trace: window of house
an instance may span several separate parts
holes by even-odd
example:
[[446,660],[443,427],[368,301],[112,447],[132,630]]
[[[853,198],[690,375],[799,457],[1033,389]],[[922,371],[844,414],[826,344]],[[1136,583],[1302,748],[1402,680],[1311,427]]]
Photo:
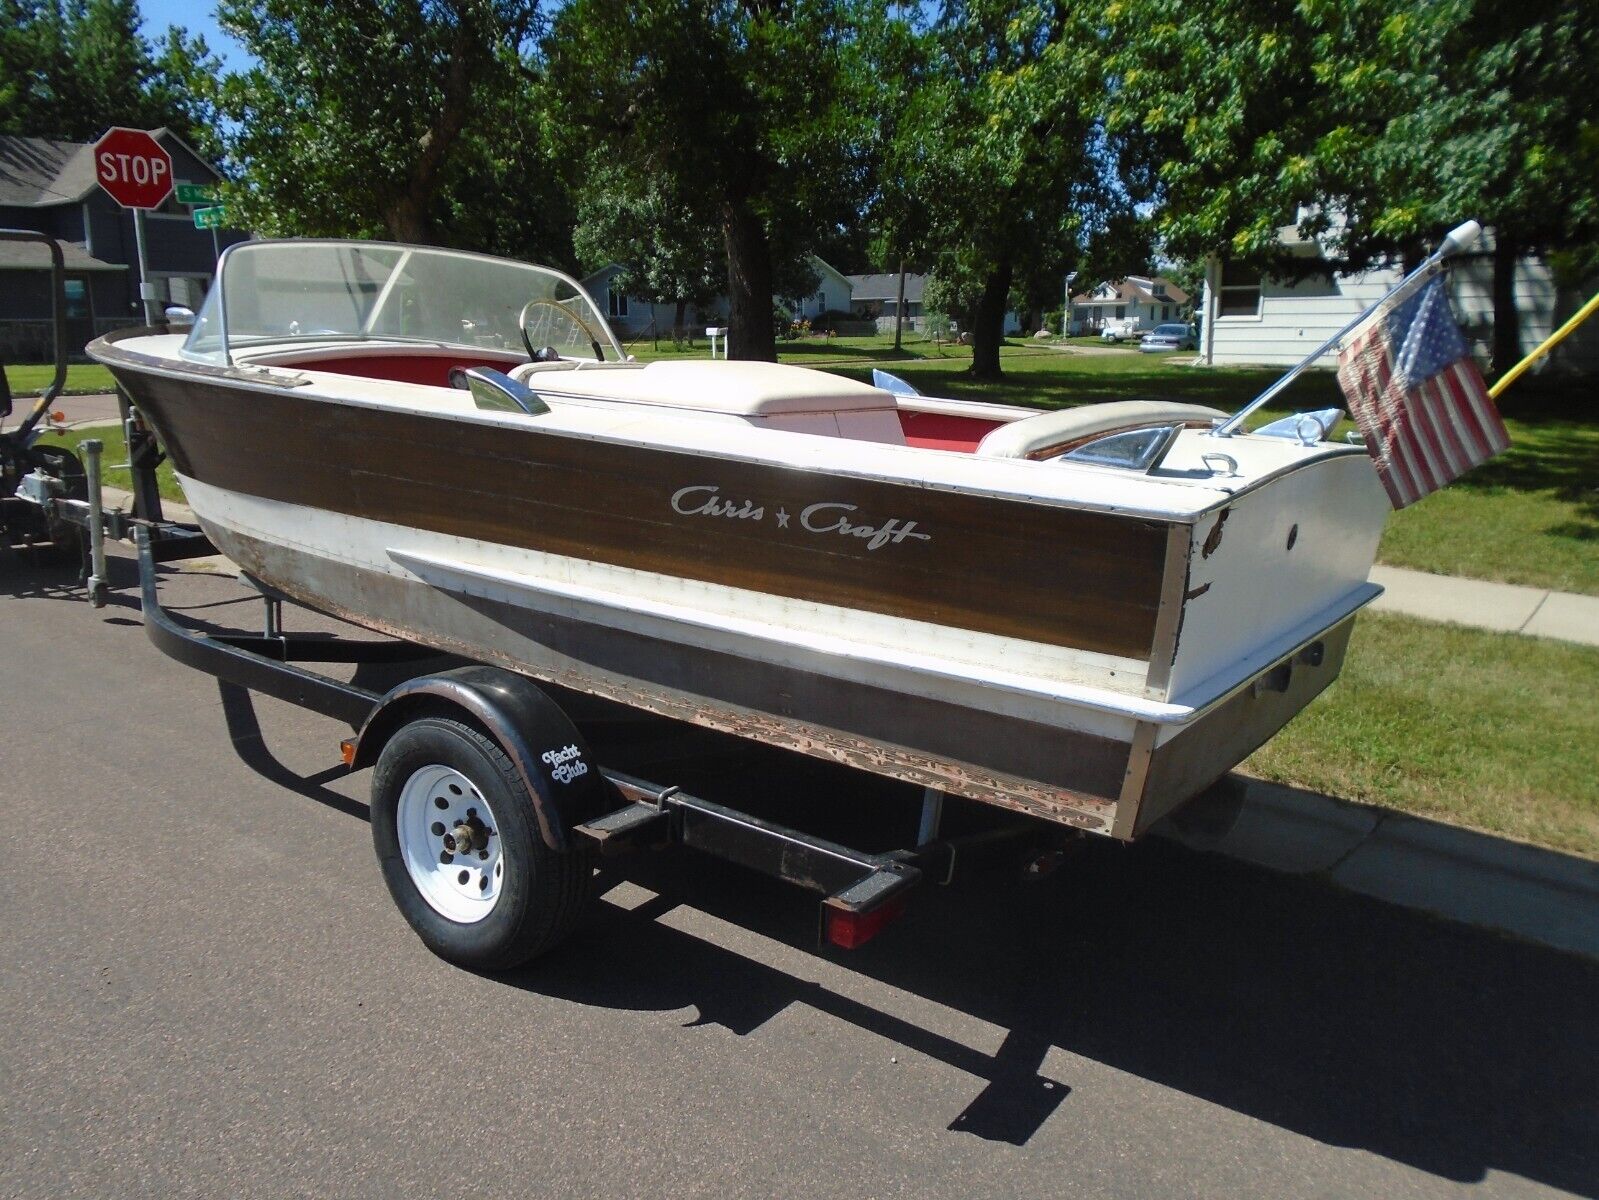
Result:
[[75,319],[88,319],[91,315],[87,283],[82,279],[67,278],[63,281],[65,306],[65,317],[70,320]]
[[1161,312],[1161,320],[1167,320],[1170,316],[1170,305],[1162,305]]
[[1115,311],[1115,317],[1118,319],[1123,319],[1126,315],[1126,306],[1124,305],[1117,305]]
[[824,292],[818,292],[815,298],[817,310],[819,315],[826,311],[826,298]]
[[1238,316],[1258,316],[1260,312],[1261,292],[1261,276],[1259,271],[1232,264],[1223,263],[1220,269],[1219,278],[1217,315],[1221,317]]
[[607,306],[608,315],[613,318],[624,318],[628,316],[628,297],[613,287],[608,289]]

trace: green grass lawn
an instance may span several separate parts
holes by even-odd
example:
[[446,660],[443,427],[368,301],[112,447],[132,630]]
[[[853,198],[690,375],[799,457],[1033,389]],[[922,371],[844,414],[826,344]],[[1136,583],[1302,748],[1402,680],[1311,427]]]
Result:
[[[109,370],[97,363],[72,363],[68,365],[65,394],[95,394],[108,393],[114,390],[114,382]],[[14,397],[35,396],[43,392],[53,377],[54,366],[42,364],[9,364],[4,369]]]
[[[70,430],[62,434],[49,434],[43,440],[48,443],[59,444],[73,448],[82,457],[80,446],[85,439],[98,438],[104,443],[102,480],[105,485],[132,490],[131,472],[126,467],[128,456],[121,429],[114,425],[88,429]],[[184,497],[170,462],[163,462],[157,469],[158,488],[163,498],[182,502]]]
[[1599,771],[1595,770],[1594,696],[1599,695],[1599,650],[1546,639],[1465,629],[1386,614],[1361,616],[1341,678],[1240,769],[1249,774],[1324,793],[1367,802],[1599,858]]

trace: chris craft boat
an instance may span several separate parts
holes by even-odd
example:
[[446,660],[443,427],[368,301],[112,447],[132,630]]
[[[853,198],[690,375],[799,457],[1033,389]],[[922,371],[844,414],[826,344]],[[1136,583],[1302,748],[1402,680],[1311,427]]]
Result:
[[1337,411],[1220,439],[1211,434],[1222,413],[1186,404],[1106,402],[1058,412],[906,395],[795,366],[739,362],[632,362],[579,284],[552,270],[460,252],[362,242],[241,243],[223,253],[216,284],[188,336],[145,329],[114,333],[90,345],[160,436],[205,532],[248,574],[296,600],[370,628],[628,704],[1115,837],[1131,838],[1260,746],[1337,676],[1357,611],[1380,592],[1366,580],[1389,505],[1365,452],[1325,440]]

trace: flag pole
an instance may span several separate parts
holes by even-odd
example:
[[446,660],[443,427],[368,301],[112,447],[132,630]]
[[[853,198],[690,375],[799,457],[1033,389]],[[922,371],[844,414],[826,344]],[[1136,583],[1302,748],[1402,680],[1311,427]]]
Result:
[[1231,437],[1245,419],[1279,394],[1316,360],[1339,343],[1343,337],[1363,322],[1384,303],[1434,273],[1446,257],[1464,250],[1476,241],[1481,232],[1481,225],[1473,220],[1461,224],[1446,236],[1432,255],[1381,298],[1365,309],[1255,398],[1211,432],[1211,437]]
[[1596,294],[1564,324],[1534,350],[1502,376],[1488,391],[1489,398],[1495,399],[1510,385],[1571,333],[1599,307],[1599,294]]

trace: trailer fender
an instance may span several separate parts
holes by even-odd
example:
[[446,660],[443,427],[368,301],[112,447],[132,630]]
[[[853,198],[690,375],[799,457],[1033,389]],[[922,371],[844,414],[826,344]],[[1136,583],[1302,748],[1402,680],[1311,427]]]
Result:
[[530,679],[498,668],[472,665],[409,680],[388,692],[372,711],[357,736],[350,762],[352,770],[373,766],[389,739],[410,720],[452,708],[466,713],[494,738],[512,761],[532,801],[542,838],[550,849],[562,853],[571,847],[570,828],[619,806],[584,739],[562,708]]

